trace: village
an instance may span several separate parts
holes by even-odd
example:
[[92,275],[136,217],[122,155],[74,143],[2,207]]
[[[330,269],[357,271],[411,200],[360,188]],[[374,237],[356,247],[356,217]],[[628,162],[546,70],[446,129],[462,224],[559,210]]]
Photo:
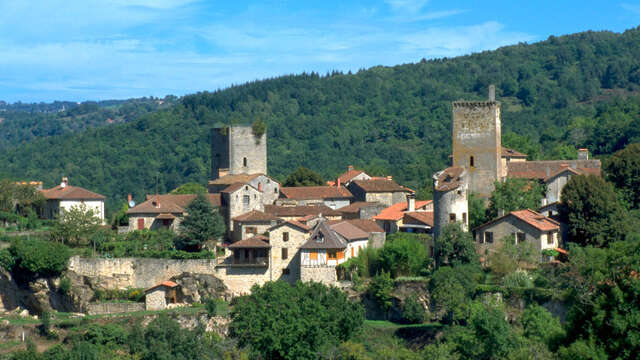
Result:
[[[227,230],[222,239],[215,239],[209,246],[218,250],[216,260],[185,260],[177,266],[174,260],[154,259],[152,265],[145,265],[148,259],[71,259],[68,269],[84,276],[96,276],[104,283],[117,288],[147,288],[146,310],[164,309],[168,304],[184,301],[178,284],[170,279],[185,272],[207,274],[221,280],[231,296],[248,294],[253,286],[280,279],[290,283],[311,281],[338,286],[349,286],[337,267],[367,249],[384,247],[387,235],[402,232],[428,235],[425,245],[432,258],[442,229],[449,224],[457,224],[464,231],[472,232],[476,251],[483,263],[501,247],[503,239],[512,236],[516,244],[526,242],[533,244],[540,262],[556,261],[549,251],[565,254],[566,226],[559,221],[558,208],[562,188],[572,176],[584,174],[600,175],[600,161],[589,159],[588,149],[579,149],[577,160],[527,161],[527,155],[501,146],[501,103],[495,99],[495,88],[491,85],[487,101],[453,101],[453,125],[451,166],[434,174],[424,174],[433,181],[433,200],[416,200],[415,191],[395,182],[391,176],[375,177],[350,165],[342,175],[322,186],[284,187],[267,173],[268,137],[266,132],[256,135],[251,126],[221,126],[211,130],[211,178],[207,185],[206,197],[224,218]],[[486,202],[494,189],[494,184],[509,178],[518,178],[536,181],[546,186],[546,194],[537,209],[526,209],[499,214],[497,218],[474,228],[469,228],[469,195],[474,194]],[[179,232],[181,223],[188,214],[185,209],[197,196],[188,194],[149,194],[144,202],[136,204],[129,198],[128,225],[119,227],[118,232],[167,229]],[[80,205],[90,210],[105,223],[104,196],[72,184],[66,176],[58,186],[40,191],[47,200],[40,216],[51,218]]]

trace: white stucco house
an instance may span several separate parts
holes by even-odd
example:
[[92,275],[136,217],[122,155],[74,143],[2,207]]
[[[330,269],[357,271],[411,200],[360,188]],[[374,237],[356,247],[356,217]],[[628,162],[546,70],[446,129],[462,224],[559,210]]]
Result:
[[84,204],[87,210],[92,210],[104,225],[105,219],[105,210],[104,206],[105,200],[105,196],[101,195],[80,187],[69,185],[68,177],[63,177],[62,181],[59,185],[49,189],[40,190],[46,201],[44,206],[41,210],[40,216],[47,219],[54,219],[59,215],[61,211],[65,211],[70,209],[75,206],[80,206]]

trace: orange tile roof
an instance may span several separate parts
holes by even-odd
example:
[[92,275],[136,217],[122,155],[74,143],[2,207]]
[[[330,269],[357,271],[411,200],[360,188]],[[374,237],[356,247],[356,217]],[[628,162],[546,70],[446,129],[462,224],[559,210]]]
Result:
[[369,180],[355,180],[350,183],[361,188],[366,192],[413,192],[413,191],[396,183],[395,181],[387,179],[375,179],[373,178]]
[[81,187],[67,185],[63,187],[59,185],[58,186],[48,189],[41,190],[42,195],[47,199],[56,200],[104,200],[105,196],[90,191]]
[[[390,206],[382,210],[381,213],[373,217],[374,220],[389,220],[396,221],[402,219],[408,207],[407,202],[401,202]],[[433,202],[430,200],[426,200],[424,201],[416,201],[415,208],[420,209]]]
[[172,281],[164,281],[152,287],[145,290],[145,293],[150,292],[150,291],[162,286],[170,288],[173,288],[178,286],[178,284]]
[[587,174],[600,175],[601,165],[600,160],[551,160],[549,161],[532,161],[510,162],[508,165],[508,177],[513,178],[544,179],[557,172],[566,168],[574,168]]
[[132,208],[127,211],[127,214],[141,214],[145,213],[152,214],[160,214],[165,213],[176,214],[180,214],[180,215],[184,213],[184,208],[168,200],[160,201],[156,204],[155,198],[141,203]]
[[257,235],[250,238],[240,240],[229,245],[228,244],[228,248],[232,249],[249,248],[271,248],[271,246],[268,242],[268,238],[261,235]]
[[528,209],[525,210],[513,211],[510,214],[516,217],[541,231],[559,230],[559,225],[556,221],[549,218],[535,211]]
[[434,211],[416,211],[414,212],[408,212],[404,213],[404,222],[410,223],[414,220],[422,223],[431,227],[435,226],[434,225]]
[[280,191],[283,197],[288,199],[307,200],[313,199],[346,198],[351,198],[354,196],[343,186],[338,187],[334,186],[310,186],[308,187],[281,187]]

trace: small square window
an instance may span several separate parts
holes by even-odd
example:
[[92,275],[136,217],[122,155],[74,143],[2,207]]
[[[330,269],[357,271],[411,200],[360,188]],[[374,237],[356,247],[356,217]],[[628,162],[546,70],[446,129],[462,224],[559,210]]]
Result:
[[450,223],[455,223],[456,221],[456,214],[454,213],[450,213],[449,216]]
[[286,269],[282,269],[282,275],[290,275],[290,269],[288,268],[284,268]]
[[282,260],[286,260],[288,257],[288,249],[286,248],[282,248],[281,250]]
[[525,233],[522,232],[518,232],[516,235],[516,244],[518,244],[524,242],[526,239],[526,237]]
[[282,241],[285,242],[289,241],[289,232],[283,232],[282,235]]
[[248,206],[250,203],[250,196],[248,195],[243,195],[243,205]]
[[487,243],[493,243],[493,232],[485,232],[484,235],[484,242]]

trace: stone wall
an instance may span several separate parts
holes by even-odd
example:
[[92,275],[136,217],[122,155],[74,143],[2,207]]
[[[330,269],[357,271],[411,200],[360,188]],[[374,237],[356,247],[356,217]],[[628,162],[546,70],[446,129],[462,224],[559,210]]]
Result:
[[126,313],[140,311],[145,311],[145,303],[92,303],[87,305],[87,314],[90,315],[115,314],[120,313]]
[[300,269],[301,281],[306,282],[310,281],[319,282],[323,283],[327,285],[334,285],[337,281],[337,277],[336,268],[332,266],[302,266]]
[[146,310],[164,310],[166,307],[166,295],[164,287],[161,286],[149,292],[145,296],[145,304]]
[[[245,185],[231,193],[222,193],[224,201],[227,205],[226,214],[228,225],[228,230],[231,234],[233,230],[233,223],[232,219],[238,216],[253,210],[264,211],[263,192],[259,191],[251,185]],[[248,204],[243,200],[245,196],[248,196]]]
[[216,275],[215,267],[217,261],[213,259],[192,260],[157,259],[145,258],[116,258],[112,259],[92,258],[83,258],[75,256],[70,259],[68,269],[77,275],[95,278],[97,282],[107,289],[119,288],[124,289],[128,287],[137,288],[149,288],[163,281],[186,272],[200,274]]
[[267,137],[266,132],[258,139],[254,134],[251,126],[236,126],[228,128],[229,140],[229,174],[233,175],[242,173],[249,174],[267,174]]

